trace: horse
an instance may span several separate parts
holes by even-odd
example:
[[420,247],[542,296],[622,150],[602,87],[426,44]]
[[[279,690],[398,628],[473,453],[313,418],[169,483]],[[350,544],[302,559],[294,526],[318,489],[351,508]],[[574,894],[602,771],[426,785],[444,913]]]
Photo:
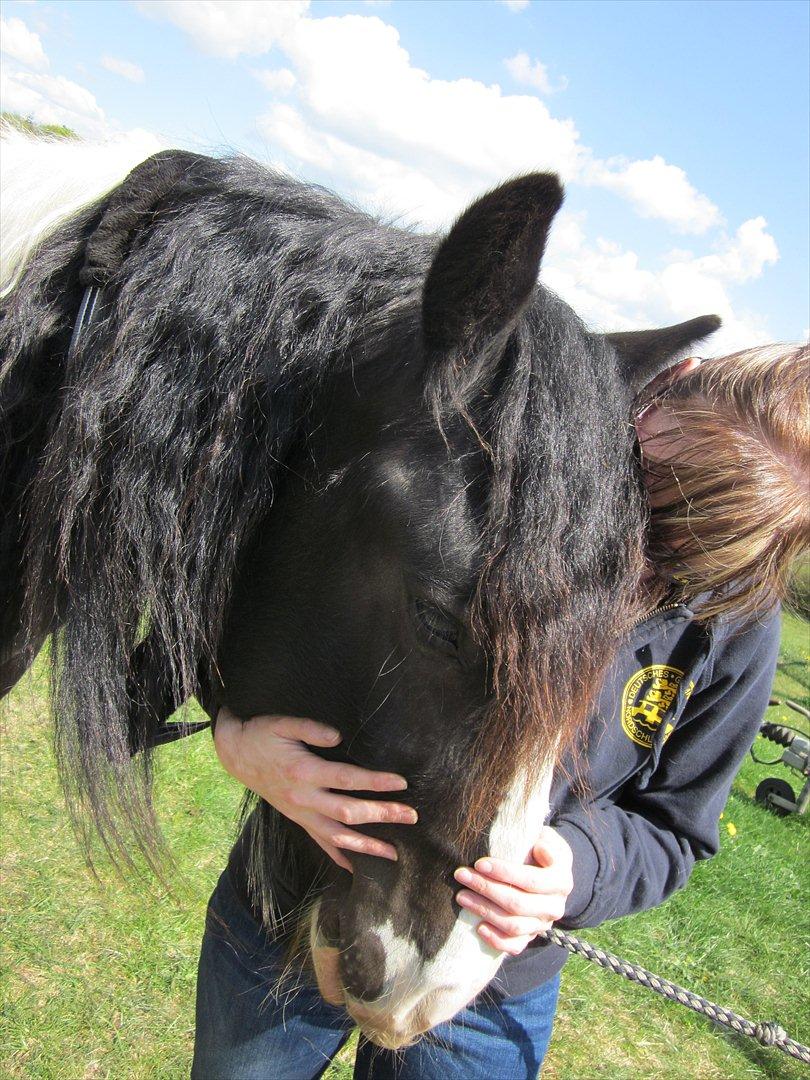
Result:
[[[126,863],[135,845],[159,865],[159,840],[149,797],[150,745],[163,720],[194,694],[213,720],[222,706],[241,716],[274,713],[315,717],[339,729],[343,742],[325,757],[404,773],[418,824],[366,827],[398,849],[397,862],[349,853],[354,873],[337,868],[303,832],[261,801],[251,809],[243,836],[254,899],[268,927],[285,918],[273,886],[280,880],[309,898],[299,920],[323,996],[342,1003],[369,1038],[386,1047],[401,1047],[463,1007],[495,977],[501,956],[476,934],[477,918],[455,906],[453,868],[485,853],[523,861],[545,819],[554,765],[572,759],[603,671],[638,612],[646,516],[630,421],[631,402],[640,388],[720,323],[710,315],[668,328],[611,334],[590,331],[566,304],[538,281],[544,247],[564,194],[555,174],[513,177],[473,202],[444,236],[425,235],[372,217],[333,194],[239,156],[220,159],[174,149],[151,157],[28,240],[18,235],[2,302],[0,596],[0,690],[8,692],[50,636],[57,760],[71,813],[81,830],[90,822],[114,857]],[[7,206],[6,226],[31,219]],[[50,147],[58,177],[60,147]]]

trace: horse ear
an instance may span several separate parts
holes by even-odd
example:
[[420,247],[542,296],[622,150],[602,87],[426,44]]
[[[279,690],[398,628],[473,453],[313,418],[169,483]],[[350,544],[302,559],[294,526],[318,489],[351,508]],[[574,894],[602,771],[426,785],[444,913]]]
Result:
[[606,340],[614,347],[619,357],[621,372],[634,394],[646,387],[653,379],[673,364],[681,352],[715,332],[721,324],[721,319],[715,315],[705,315],[670,327],[632,332],[604,334]]
[[477,358],[505,342],[535,285],[551,222],[563,202],[563,190],[556,174],[530,174],[506,183],[476,201],[462,214],[436,252],[424,285],[422,315],[425,344],[434,354],[461,353],[465,359]]

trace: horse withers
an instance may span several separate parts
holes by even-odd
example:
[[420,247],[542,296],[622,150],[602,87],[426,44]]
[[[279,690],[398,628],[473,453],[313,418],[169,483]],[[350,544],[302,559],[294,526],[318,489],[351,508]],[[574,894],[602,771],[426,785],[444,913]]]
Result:
[[[65,218],[13,272],[3,303],[0,407],[3,411],[0,680],[9,687],[52,633],[58,758],[73,814],[90,813],[110,850],[153,846],[147,751],[151,731],[191,692],[214,717],[222,705],[243,716],[272,712],[316,717],[342,731],[334,758],[405,774],[418,825],[364,827],[397,847],[396,863],[352,853],[353,875],[335,867],[303,832],[260,801],[250,815],[241,841],[255,902],[267,924],[285,923],[283,896],[307,897],[303,926],[323,996],[342,1002],[371,1039],[399,1047],[462,1008],[494,977],[501,957],[476,934],[477,919],[454,904],[453,869],[484,853],[524,860],[547,815],[551,768],[574,744],[618,639],[636,616],[645,518],[628,417],[633,393],[718,323],[712,316],[662,330],[608,336],[592,333],[537,278],[546,238],[563,196],[556,177],[542,173],[511,180],[473,203],[443,239],[389,227],[353,209],[333,195],[250,163],[168,151],[139,165],[113,192]],[[94,318],[70,349],[71,334],[86,286],[100,289]]]

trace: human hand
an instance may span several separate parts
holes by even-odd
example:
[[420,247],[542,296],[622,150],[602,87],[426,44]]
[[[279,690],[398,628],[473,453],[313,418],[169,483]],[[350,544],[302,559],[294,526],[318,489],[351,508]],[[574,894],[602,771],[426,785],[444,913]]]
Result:
[[546,931],[564,914],[566,901],[573,887],[571,848],[561,834],[551,827],[545,827],[531,852],[532,863],[522,864],[485,857],[476,861],[474,869],[462,867],[455,871],[455,879],[467,887],[456,895],[459,905],[482,917],[478,932],[484,940],[495,948],[511,955],[519,955],[533,938]]
[[338,865],[352,873],[352,867],[340,848],[396,860],[398,854],[393,846],[354,830],[349,826],[381,822],[412,824],[417,820],[416,811],[407,805],[352,797],[330,789],[357,791],[400,791],[407,788],[407,780],[395,774],[372,771],[349,764],[327,761],[308,750],[306,746],[335,747],[342,737],[336,730],[313,720],[278,716],[255,716],[244,722],[224,708],[218,712],[214,738],[217,755],[226,771],[304,829],[309,835]]

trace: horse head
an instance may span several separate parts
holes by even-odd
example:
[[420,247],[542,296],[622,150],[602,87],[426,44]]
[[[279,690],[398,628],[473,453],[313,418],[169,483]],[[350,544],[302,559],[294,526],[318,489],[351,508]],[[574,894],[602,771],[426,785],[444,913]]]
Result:
[[269,712],[316,717],[339,729],[344,739],[331,758],[405,774],[419,824],[364,827],[397,848],[397,862],[350,853],[353,875],[332,866],[302,832],[263,803],[249,824],[257,892],[272,909],[272,882],[287,849],[299,851],[298,893],[320,878],[303,921],[323,996],[345,1005],[367,1035],[383,1045],[398,1047],[455,1013],[490,982],[503,958],[476,934],[478,918],[456,906],[453,869],[485,853],[523,862],[547,817],[552,767],[580,726],[614,642],[636,612],[642,511],[632,466],[628,421],[631,394],[707,325],[671,331],[610,340],[590,334],[564,304],[536,284],[543,248],[563,195],[555,176],[537,175],[507,183],[474,204],[429,255],[423,279],[357,363],[337,373],[314,405],[308,433],[288,458],[289,474],[241,559],[218,653],[215,701],[244,716]]
[[[339,869],[296,827],[260,803],[247,823],[251,881],[268,921],[278,914],[273,882],[282,874],[311,899],[302,920],[323,996],[342,1002],[372,1040],[398,1047],[455,1013],[491,981],[502,958],[476,934],[477,919],[456,906],[453,869],[483,854],[524,860],[548,812],[551,769],[575,741],[620,635],[636,615],[645,519],[628,414],[634,392],[717,324],[711,317],[659,331],[607,336],[591,333],[564,303],[536,282],[544,248],[563,194],[556,177],[539,173],[508,182],[474,203],[441,240],[380,225],[330,195],[245,163],[178,155],[133,175],[114,195],[75,215],[38,248],[5,302],[3,382],[9,419],[4,478],[11,499],[26,491],[26,513],[0,552],[12,581],[4,647],[7,665],[54,629],[60,757],[74,801],[91,809],[110,843],[121,839],[113,810],[128,814],[138,840],[148,843],[148,782],[130,766],[132,715],[143,730],[195,688],[209,710],[312,716],[340,729],[336,759],[404,773],[419,824],[365,827],[397,847],[397,862],[351,854],[353,875]],[[99,317],[75,350],[67,349],[89,249],[118,253],[105,278]],[[117,242],[92,245],[114,223]]]

